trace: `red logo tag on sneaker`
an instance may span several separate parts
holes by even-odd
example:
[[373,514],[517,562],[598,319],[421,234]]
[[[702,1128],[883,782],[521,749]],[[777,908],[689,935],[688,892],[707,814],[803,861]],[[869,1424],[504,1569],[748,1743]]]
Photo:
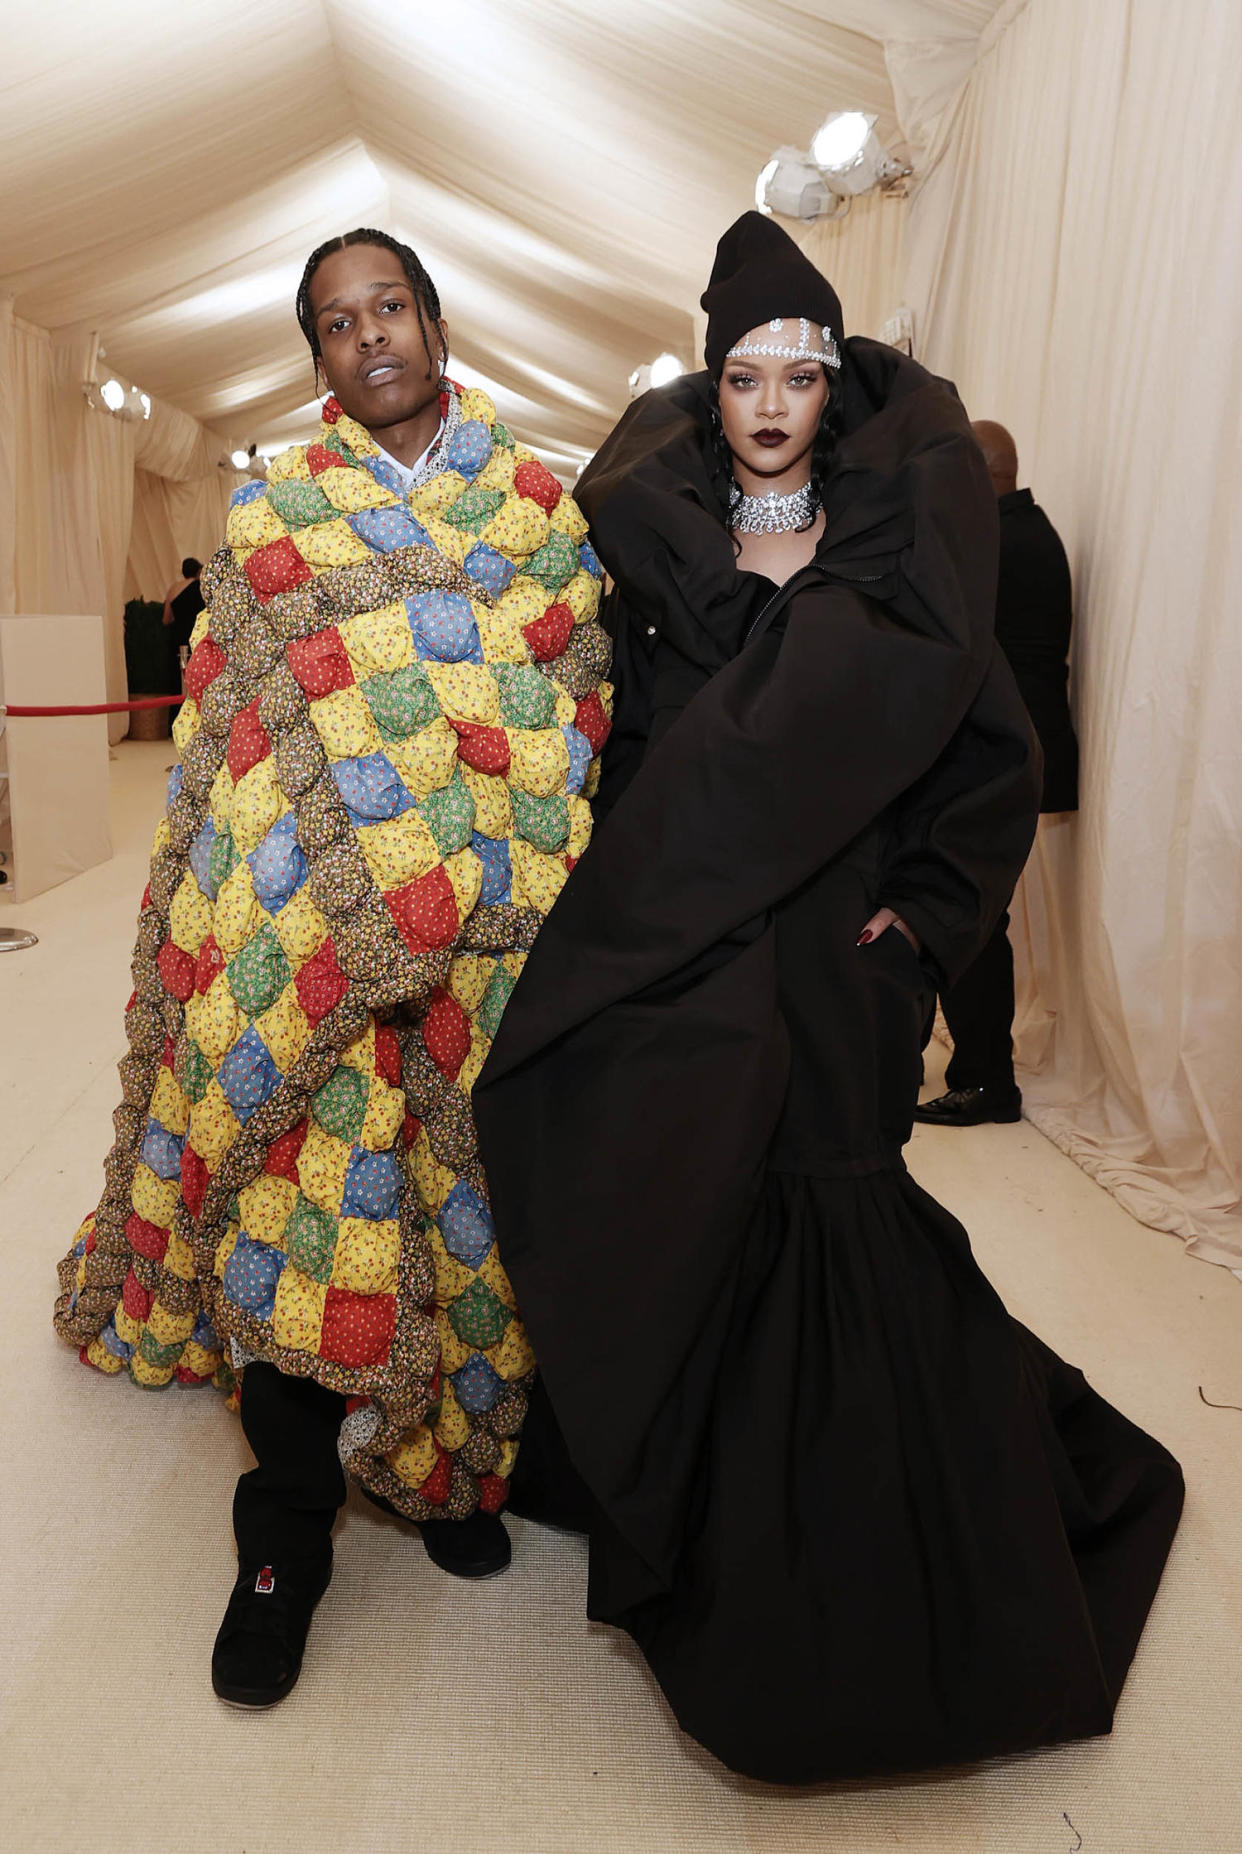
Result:
[[255,1594],[271,1594],[275,1586],[274,1574],[271,1565],[265,1565],[260,1570],[256,1579]]

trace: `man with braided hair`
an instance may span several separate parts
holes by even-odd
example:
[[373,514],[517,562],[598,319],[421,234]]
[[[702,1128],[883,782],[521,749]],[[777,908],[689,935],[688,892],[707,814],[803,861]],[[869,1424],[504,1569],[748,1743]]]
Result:
[[590,836],[589,802],[608,725],[608,641],[596,621],[600,571],[579,512],[548,471],[500,424],[488,399],[447,379],[447,335],[434,287],[414,253],[385,233],[359,229],[313,253],[297,297],[298,318],[330,391],[317,441],[287,451],[234,495],[224,546],[205,570],[166,813],[159,826],[139,924],[121,1103],[103,1197],[62,1265],[56,1327],[90,1365],[150,1387],[211,1381],[235,1395],[257,1466],[240,1479],[233,1509],[240,1570],[212,1656],[215,1692],[245,1707],[275,1704],[296,1683],[313,1610],[332,1574],[331,1530],[350,1471],[377,1502],[420,1525],[432,1560],[460,1576],[504,1570],[511,1551],[501,1520],[534,1363],[496,1247],[469,1097],[533,937]]

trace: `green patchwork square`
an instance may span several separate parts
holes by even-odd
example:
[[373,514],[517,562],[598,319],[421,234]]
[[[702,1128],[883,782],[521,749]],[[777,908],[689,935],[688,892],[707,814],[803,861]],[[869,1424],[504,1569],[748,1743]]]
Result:
[[360,685],[362,693],[382,734],[390,740],[405,739],[441,715],[440,705],[424,667],[411,665],[392,672],[377,672]]
[[567,802],[564,796],[556,795],[538,798],[518,788],[513,788],[511,794],[513,808],[518,833],[536,848],[549,855],[564,849],[568,841],[570,824]]
[[419,810],[430,831],[442,857],[446,857],[464,848],[470,843],[475,818],[475,802],[457,770],[448,784],[419,801]]
[[555,716],[555,691],[549,679],[533,666],[498,663],[491,667],[499,689],[503,725],[527,729],[537,729],[551,725]]
[[218,892],[240,860],[240,855],[230,831],[226,830],[215,835],[209,854],[209,866],[210,880]]
[[578,551],[563,531],[552,529],[543,544],[527,563],[524,572],[542,584],[551,597],[560,591],[578,567]]
[[180,1360],[184,1347],[184,1342],[165,1344],[159,1343],[147,1328],[143,1333],[137,1349],[140,1356],[155,1368],[163,1368],[176,1365]]
[[329,437],[322,441],[324,449],[339,456],[342,460],[343,464],[349,467],[358,467],[358,459],[340,435],[334,430]]
[[268,922],[225,967],[230,990],[239,1007],[251,1017],[258,1016],[273,1004],[291,978],[290,967],[272,925]]
[[300,1195],[283,1233],[284,1245],[291,1265],[321,1284],[330,1283],[338,1230],[337,1219],[313,1204],[304,1196]]
[[463,1343],[481,1351],[499,1342],[513,1315],[485,1281],[477,1277],[448,1309],[448,1318],[454,1330]]
[[267,498],[269,504],[289,529],[296,529],[334,518],[336,511],[324,492],[313,482],[289,480],[268,485]]
[[481,489],[476,485],[469,485],[443,517],[446,522],[463,532],[478,535],[488,524],[506,499],[505,491]]
[[515,442],[513,435],[509,429],[503,422],[496,420],[491,429],[492,442],[495,447],[507,450],[513,449]]
[[369,1091],[367,1079],[358,1070],[342,1063],[312,1098],[311,1107],[316,1119],[325,1130],[351,1145],[357,1142],[366,1114]]
[[202,1099],[212,1078],[212,1066],[192,1038],[187,1034],[182,1037],[176,1052],[174,1062],[174,1073],[176,1080],[191,1103],[196,1104]]
[[490,1042],[497,1033],[503,1012],[517,980],[499,961],[488,985],[475,1017]]

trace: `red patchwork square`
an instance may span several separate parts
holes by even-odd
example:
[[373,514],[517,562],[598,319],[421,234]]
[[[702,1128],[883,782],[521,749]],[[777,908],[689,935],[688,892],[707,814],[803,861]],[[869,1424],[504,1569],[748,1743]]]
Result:
[[455,1080],[470,1050],[471,1030],[469,1017],[451,994],[438,988],[433,997],[422,1026],[424,1043],[435,1064],[449,1080]]
[[169,1242],[170,1232],[166,1229],[152,1225],[133,1211],[126,1222],[125,1233],[131,1248],[138,1254],[154,1262],[162,1262]]
[[600,754],[611,732],[611,723],[606,714],[599,693],[594,691],[577,705],[574,726],[588,740],[593,756]]
[[503,728],[456,720],[449,716],[450,724],[458,734],[458,758],[473,769],[485,774],[503,776],[508,772],[511,759],[509,737]]
[[441,1505],[446,1501],[450,1489],[451,1479],[451,1463],[447,1454],[437,1442],[437,1465],[418,1490],[432,1505]]
[[244,774],[271,754],[271,741],[258,715],[258,699],[236,714],[230,728],[227,763],[234,782],[240,781]]
[[342,415],[342,408],[335,395],[331,395],[324,403],[321,411],[322,421],[334,425]]
[[396,1297],[385,1294],[370,1296],[329,1286],[326,1293],[319,1356],[350,1368],[382,1364],[387,1360],[395,1333]]
[[308,1120],[304,1118],[269,1145],[264,1169],[268,1174],[286,1177],[296,1183],[300,1182],[297,1167],[297,1161],[308,1130]]
[[245,571],[256,595],[263,603],[310,580],[313,576],[310,568],[299,552],[292,538],[285,536],[255,550],[245,562]]
[[509,1483],[506,1478],[490,1473],[481,1477],[479,1482],[480,1508],[485,1512],[493,1514],[499,1512],[508,1497]]
[[408,1151],[415,1142],[421,1129],[422,1122],[407,1110],[402,1126],[401,1135],[405,1147]]
[[567,647],[574,628],[574,616],[569,607],[560,603],[554,603],[537,619],[522,627],[524,635],[537,661],[549,661],[561,655]]
[[535,501],[548,515],[554,510],[562,496],[562,486],[546,467],[537,460],[529,460],[519,465],[514,474],[514,487],[518,494]]
[[148,1319],[153,1298],[152,1293],[142,1287],[131,1269],[124,1280],[122,1291],[122,1304],[126,1313],[133,1319],[139,1322],[144,1322]]
[[408,949],[414,954],[446,948],[452,944],[459,928],[459,917],[453,885],[441,864],[426,875],[400,889],[386,893],[384,898]]
[[195,990],[201,995],[205,995],[211,984],[225,966],[223,955],[216,942],[213,935],[209,935],[200,947],[195,970]]
[[400,1086],[402,1071],[400,1042],[394,1029],[390,1024],[380,1024],[376,1026],[374,1063],[376,1073],[392,1086]]
[[183,1003],[193,995],[196,963],[194,958],[169,939],[164,942],[157,955],[156,962],[165,991]]
[[181,1168],[181,1191],[182,1199],[190,1213],[196,1219],[200,1216],[209,1178],[209,1172],[205,1161],[188,1143],[183,1150]]
[[354,684],[354,675],[343,641],[335,628],[329,628],[289,643],[286,654],[291,671],[309,699],[315,699]]
[[184,673],[184,684],[187,695],[193,698],[196,702],[200,701],[205,690],[228,664],[224,653],[214,639],[209,636],[203,638],[193,650]]
[[327,470],[341,465],[343,461],[340,456],[330,451],[320,443],[316,442],[308,447],[306,454],[306,462],[313,476],[317,476]]
[[348,987],[348,982],[339,964],[332,939],[328,938],[296,974],[294,984],[301,1007],[312,1025],[316,1024],[342,1000]]

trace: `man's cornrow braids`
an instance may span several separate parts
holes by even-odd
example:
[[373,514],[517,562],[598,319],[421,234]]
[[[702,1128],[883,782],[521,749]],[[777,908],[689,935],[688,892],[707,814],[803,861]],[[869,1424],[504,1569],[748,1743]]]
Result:
[[[310,347],[316,370],[316,388],[318,392],[321,349],[310,299],[310,287],[318,267],[326,256],[353,246],[373,245],[385,248],[398,257],[413,294],[420,329],[429,358],[432,351],[426,321],[437,323],[442,315],[438,293],[427,271],[413,249],[385,232],[371,228],[357,228],[326,241],[313,251],[307,261],[297,293],[295,306],[298,322]],[[443,347],[442,364],[447,361],[447,348]]]

